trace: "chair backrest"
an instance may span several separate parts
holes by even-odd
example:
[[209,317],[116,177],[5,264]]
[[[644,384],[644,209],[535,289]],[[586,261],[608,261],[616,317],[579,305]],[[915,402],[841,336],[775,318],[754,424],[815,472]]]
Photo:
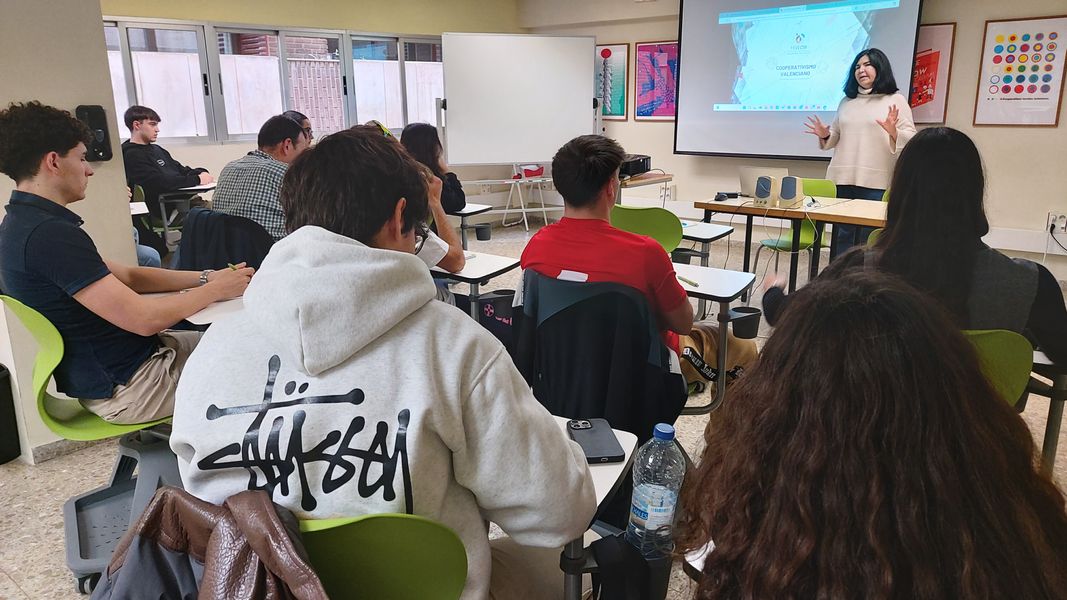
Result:
[[233,263],[245,262],[248,266],[258,269],[273,243],[273,239],[260,224],[248,219],[202,208],[192,208],[185,219],[177,268],[184,270],[222,269]]
[[613,205],[611,215],[611,224],[618,229],[650,237],[658,241],[667,253],[671,252],[677,248],[682,239],[682,226],[679,218],[671,212],[663,208],[655,207],[633,207],[618,205]]
[[301,522],[302,537],[312,565],[331,598],[354,598],[406,600],[455,600],[463,593],[467,572],[467,555],[461,540],[451,529],[428,518],[404,514],[374,514],[351,518]]
[[977,349],[982,365],[983,374],[1007,403],[1014,405],[1020,399],[1028,384],[1033,364],[1033,345],[1023,336],[1015,332],[1004,330],[969,330],[963,332]]
[[884,192],[881,198],[882,202],[888,202],[890,197],[890,190],[887,188]]
[[832,180],[824,179],[805,178],[802,180],[803,192],[806,196],[813,196],[835,198],[837,194],[836,184]]
[[131,197],[131,202],[145,202],[145,195],[144,188],[140,185],[133,185],[131,189],[132,196]]
[[876,243],[878,239],[885,229],[882,228],[876,228],[870,232],[866,243],[868,248],[872,248]]
[[118,436],[168,421],[168,418],[142,424],[124,425],[111,424],[85,409],[77,401],[52,397],[47,391],[47,385],[64,354],[64,343],[61,335],[54,325],[38,312],[10,296],[0,295],[0,300],[19,320],[35,339],[39,347],[34,362],[32,381],[38,412],[43,422],[51,431],[67,440],[89,441]]

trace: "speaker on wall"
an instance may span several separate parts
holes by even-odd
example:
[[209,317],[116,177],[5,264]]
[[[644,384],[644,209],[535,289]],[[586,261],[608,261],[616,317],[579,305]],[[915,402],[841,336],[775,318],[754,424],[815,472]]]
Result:
[[92,138],[88,146],[87,159],[91,162],[109,161],[113,156],[109,135],[106,114],[102,106],[96,105],[78,105],[75,114],[78,119],[87,125],[91,132]]
[[777,200],[779,192],[779,180],[775,177],[766,175],[757,177],[753,205],[759,207],[775,207],[777,204]]
[[793,208],[801,205],[804,197],[803,187],[803,183],[802,179],[794,176],[788,176],[781,179],[778,208]]

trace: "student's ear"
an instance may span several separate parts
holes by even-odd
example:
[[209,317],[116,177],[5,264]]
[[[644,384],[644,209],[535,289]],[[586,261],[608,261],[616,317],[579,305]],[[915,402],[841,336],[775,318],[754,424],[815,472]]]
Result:
[[52,173],[58,172],[59,166],[58,161],[60,157],[59,153],[52,151],[44,155],[40,167]]
[[405,213],[407,203],[406,198],[401,197],[395,206],[393,215],[390,221],[390,226],[395,227],[394,234],[397,239],[402,239],[404,236],[404,211]]

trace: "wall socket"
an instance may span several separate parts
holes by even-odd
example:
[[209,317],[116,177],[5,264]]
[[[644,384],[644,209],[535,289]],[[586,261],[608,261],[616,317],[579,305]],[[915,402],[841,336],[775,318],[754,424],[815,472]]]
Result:
[[1052,230],[1056,233],[1067,233],[1067,213],[1053,211],[1048,212],[1048,219],[1045,228],[1047,232],[1052,226],[1056,227]]
[[490,185],[486,184],[481,184],[480,187],[480,195],[484,195],[490,193]]

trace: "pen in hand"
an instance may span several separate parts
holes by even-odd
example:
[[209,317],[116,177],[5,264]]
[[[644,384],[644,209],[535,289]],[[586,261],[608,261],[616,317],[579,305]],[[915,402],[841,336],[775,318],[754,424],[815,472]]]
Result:
[[235,265],[231,263],[227,263],[227,265],[230,269],[235,271],[239,268]]

